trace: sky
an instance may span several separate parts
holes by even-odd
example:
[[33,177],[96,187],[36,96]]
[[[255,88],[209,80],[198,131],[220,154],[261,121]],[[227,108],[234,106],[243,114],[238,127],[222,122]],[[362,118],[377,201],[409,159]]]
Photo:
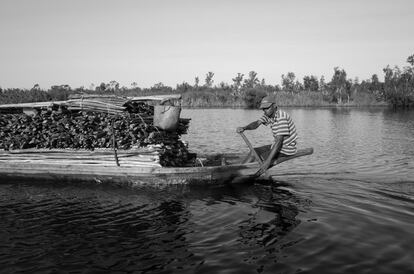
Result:
[[150,87],[159,82],[174,87],[184,81],[193,84],[196,76],[202,84],[208,71],[214,72],[214,85],[224,82],[230,84],[238,72],[248,76],[249,71],[256,71],[260,79],[264,78],[267,84],[281,84],[281,75],[293,71],[300,80],[307,75],[323,76],[330,81],[335,67],[344,68],[349,78],[369,79],[372,74],[378,74],[383,80],[383,70],[387,65],[405,67],[407,57],[414,54],[414,1],[408,0],[293,0],[289,1],[269,0],[104,0],[0,0],[0,88],[30,88],[37,84],[45,90],[52,85],[67,84],[74,88],[82,86],[87,87],[114,80],[127,87],[136,82],[140,88]]

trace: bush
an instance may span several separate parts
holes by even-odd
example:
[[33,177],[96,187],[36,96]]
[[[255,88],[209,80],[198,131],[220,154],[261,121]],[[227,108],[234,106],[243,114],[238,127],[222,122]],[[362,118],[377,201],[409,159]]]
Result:
[[247,88],[249,89],[244,89],[242,92],[242,97],[248,108],[258,108],[263,97],[265,97],[267,94],[264,90],[252,88]]
[[324,106],[329,105],[329,101],[328,103],[324,98],[324,96],[321,92],[307,91],[302,91],[301,93],[281,92],[279,92],[275,93],[276,100],[278,106],[304,106],[308,107],[313,106]]
[[363,106],[374,105],[377,103],[376,96],[373,94],[365,92],[357,92],[359,93],[355,93],[352,97],[353,103],[352,101],[353,105],[358,106]]

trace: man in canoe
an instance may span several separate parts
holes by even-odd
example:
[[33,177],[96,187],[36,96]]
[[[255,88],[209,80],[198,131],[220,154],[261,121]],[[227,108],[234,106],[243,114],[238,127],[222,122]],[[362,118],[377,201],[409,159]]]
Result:
[[[256,148],[255,149],[258,155],[262,158],[263,162],[257,173],[259,175],[265,172],[270,166],[273,160],[281,156],[285,156],[294,155],[297,151],[297,135],[295,126],[289,114],[281,110],[278,110],[274,96],[267,96],[262,99],[260,106],[264,113],[264,114],[260,119],[249,124],[243,127],[238,127],[236,131],[240,133],[246,130],[252,130],[256,129],[261,125],[270,126],[274,138],[274,142],[272,145],[268,145]],[[251,151],[244,162],[250,162],[255,159]]]

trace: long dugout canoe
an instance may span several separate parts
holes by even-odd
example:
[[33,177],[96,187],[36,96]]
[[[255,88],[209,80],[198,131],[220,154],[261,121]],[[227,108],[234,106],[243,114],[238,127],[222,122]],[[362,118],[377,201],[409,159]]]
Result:
[[[100,160],[94,163],[83,162],[79,163],[79,159],[75,158],[64,161],[57,161],[53,158],[47,160],[43,154],[43,159],[36,161],[23,158],[11,160],[6,157],[0,158],[0,181],[7,182],[15,180],[53,182],[82,182],[107,183],[125,186],[131,186],[148,185],[157,186],[179,184],[212,184],[235,183],[242,182],[250,178],[255,174],[259,167],[259,163],[253,163],[243,164],[237,163],[241,159],[233,157],[230,163],[218,166],[174,167],[163,167],[155,165],[123,165],[117,166],[114,161],[106,160]],[[299,150],[294,156],[281,157],[277,159],[272,163],[272,167],[280,163],[296,158],[312,154],[314,150],[311,148]]]

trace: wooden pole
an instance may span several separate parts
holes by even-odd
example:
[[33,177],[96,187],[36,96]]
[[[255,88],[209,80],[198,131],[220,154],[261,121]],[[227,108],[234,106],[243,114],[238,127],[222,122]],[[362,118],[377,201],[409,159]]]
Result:
[[263,162],[262,160],[253,147],[250,142],[244,134],[245,133],[241,132],[239,133],[244,140],[247,145],[259,164],[261,165]]
[[120,166],[117,154],[116,145],[115,135],[114,126],[114,119],[112,119],[112,125],[111,123],[112,133],[112,142],[114,154],[115,159],[117,167],[118,166]]

